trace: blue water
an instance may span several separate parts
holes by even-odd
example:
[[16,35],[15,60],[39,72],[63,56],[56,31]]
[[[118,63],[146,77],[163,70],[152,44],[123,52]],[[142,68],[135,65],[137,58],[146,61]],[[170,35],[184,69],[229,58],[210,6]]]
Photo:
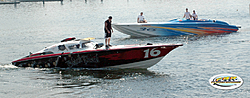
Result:
[[[250,2],[246,0],[149,0],[65,0],[62,4],[58,1],[41,3],[43,2],[22,2],[16,6],[12,5],[0,5],[0,36],[0,48],[1,52],[0,63],[0,97],[3,98],[15,97],[19,98],[48,97],[58,97],[62,98],[79,97],[102,97],[106,98],[117,97],[140,97],[142,98],[163,97],[249,97],[250,95],[250,73],[249,75],[250,57],[250,15],[249,6]],[[57,43],[64,38],[73,36],[77,38],[95,37],[95,42],[104,42],[104,22],[110,14],[113,16],[113,23],[132,22],[136,22],[136,18],[142,10],[147,21],[152,22],[161,22],[170,20],[176,18],[182,18],[186,7],[191,12],[194,8],[199,18],[216,19],[226,21],[230,24],[241,25],[242,28],[237,32],[229,34],[198,36],[155,37],[149,38],[130,38],[130,36],[115,30],[112,36],[111,44],[116,45],[122,44],[169,43],[181,43],[185,45],[170,52],[165,58],[155,65],[145,70],[139,70],[99,69],[66,69],[18,68],[10,64],[13,60],[26,55],[30,52],[35,52],[40,50],[47,46]],[[221,90],[211,87],[208,81],[213,75],[228,73],[238,75],[244,80],[244,84],[239,88],[232,90]]]

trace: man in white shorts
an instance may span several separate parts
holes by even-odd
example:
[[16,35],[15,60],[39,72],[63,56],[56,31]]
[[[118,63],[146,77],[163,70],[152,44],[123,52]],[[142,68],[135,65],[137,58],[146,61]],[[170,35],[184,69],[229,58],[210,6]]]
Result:
[[137,22],[140,23],[147,23],[147,22],[144,17],[143,14],[143,12],[141,12],[139,16],[138,14]]

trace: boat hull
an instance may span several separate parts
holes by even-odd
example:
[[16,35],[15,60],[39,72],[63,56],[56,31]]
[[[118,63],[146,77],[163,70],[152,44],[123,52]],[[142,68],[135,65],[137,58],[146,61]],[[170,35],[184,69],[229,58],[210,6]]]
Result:
[[208,20],[204,21],[200,21],[188,20],[190,21],[174,20],[176,21],[165,22],[161,22],[141,23],[117,23],[112,25],[115,29],[125,34],[131,35],[133,37],[145,37],[164,36],[171,36],[190,35],[202,35],[218,33],[227,33],[236,32],[238,31],[238,27],[233,25],[230,25],[224,22],[218,21],[212,22],[214,21]]
[[182,46],[182,44],[178,44],[176,45],[160,45],[154,46],[154,45],[138,47],[122,48],[107,49],[91,50],[64,53],[54,54],[43,55],[31,57],[26,57],[12,62],[13,65],[20,67],[30,67],[49,68],[57,67],[64,68],[100,68],[104,67],[119,68],[136,68],[143,69],[148,68],[154,65],[158,62],[166,55],[171,51],[179,46]]

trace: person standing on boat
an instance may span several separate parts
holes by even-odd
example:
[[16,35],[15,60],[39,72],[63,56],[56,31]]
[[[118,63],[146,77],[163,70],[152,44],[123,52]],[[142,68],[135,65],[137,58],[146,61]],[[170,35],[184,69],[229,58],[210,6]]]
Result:
[[139,16],[138,14],[137,22],[140,23],[147,23],[147,22],[144,17],[143,14],[143,12],[141,12]]
[[193,10],[193,12],[192,16],[193,20],[198,20],[198,16],[195,12],[195,10]]
[[186,8],[186,12],[184,14],[183,18],[186,18],[187,20],[191,20],[189,19],[193,16],[188,12],[188,8]]
[[111,22],[112,19],[112,16],[109,16],[107,20],[105,21],[105,25],[104,29],[105,33],[105,45],[107,46],[111,46],[110,43],[111,37],[111,33],[113,33],[113,29],[112,29],[111,24],[112,20]]

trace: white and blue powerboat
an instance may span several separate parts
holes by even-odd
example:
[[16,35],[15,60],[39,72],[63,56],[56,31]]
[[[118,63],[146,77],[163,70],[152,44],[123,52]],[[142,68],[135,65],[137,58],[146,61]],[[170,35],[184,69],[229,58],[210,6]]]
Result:
[[132,36],[133,37],[144,37],[163,36],[170,36],[189,35],[202,35],[218,33],[226,33],[237,32],[240,27],[240,26],[233,25],[229,25],[229,24],[223,21],[206,19],[194,20],[178,19],[174,19],[167,22],[158,22],[138,23],[115,23],[111,25],[117,30],[121,32]]

